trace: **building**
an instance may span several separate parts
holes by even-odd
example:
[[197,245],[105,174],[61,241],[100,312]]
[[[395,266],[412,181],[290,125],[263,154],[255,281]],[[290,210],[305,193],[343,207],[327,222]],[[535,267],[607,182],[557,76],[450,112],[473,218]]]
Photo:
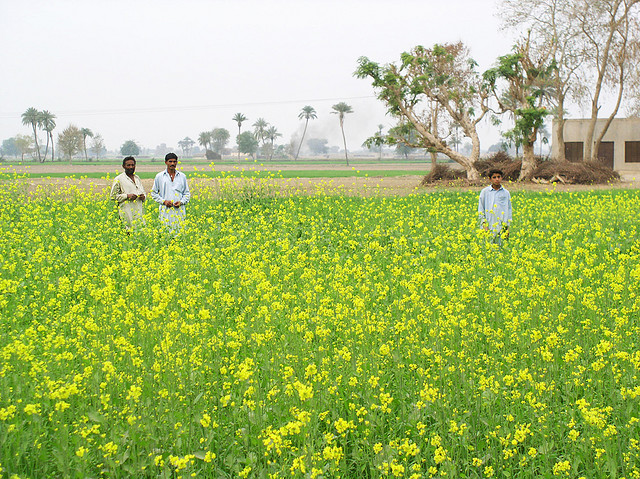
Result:
[[[603,163],[620,172],[629,171],[640,171],[640,118],[614,118],[611,123],[600,145],[598,156]],[[584,142],[590,119],[569,119],[564,121],[565,158],[570,161],[583,161]],[[596,125],[594,137],[595,139],[602,130],[607,120],[598,118]],[[558,145],[554,142],[552,146],[552,157],[559,157]],[[555,139],[555,132],[558,124],[554,121],[552,126]]]

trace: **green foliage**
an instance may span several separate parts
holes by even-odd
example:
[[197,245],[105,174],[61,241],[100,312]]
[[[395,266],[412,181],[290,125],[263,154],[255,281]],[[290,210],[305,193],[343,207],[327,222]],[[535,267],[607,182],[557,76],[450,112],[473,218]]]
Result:
[[76,154],[83,150],[83,135],[80,129],[74,125],[70,125],[62,131],[58,136],[58,147],[63,152],[64,156],[70,160]]
[[236,141],[238,146],[239,152],[253,156],[258,151],[259,143],[252,132],[243,132],[237,136]]
[[121,155],[126,156],[134,156],[139,155],[140,151],[139,147],[134,140],[128,140],[121,146],[120,151]]

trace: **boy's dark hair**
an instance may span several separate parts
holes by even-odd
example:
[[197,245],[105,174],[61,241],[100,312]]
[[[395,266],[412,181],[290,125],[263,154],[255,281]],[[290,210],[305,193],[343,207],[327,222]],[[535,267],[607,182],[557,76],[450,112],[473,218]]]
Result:
[[136,164],[136,161],[134,157],[132,156],[128,156],[124,158],[122,162],[122,167],[124,167],[126,162],[131,160],[132,161]]
[[494,174],[498,174],[502,177],[504,177],[504,175],[503,171],[497,168],[492,168],[494,169],[490,169],[487,174],[488,178],[491,178]]
[[179,160],[176,154],[174,153],[168,153],[165,157],[165,162],[171,159]]

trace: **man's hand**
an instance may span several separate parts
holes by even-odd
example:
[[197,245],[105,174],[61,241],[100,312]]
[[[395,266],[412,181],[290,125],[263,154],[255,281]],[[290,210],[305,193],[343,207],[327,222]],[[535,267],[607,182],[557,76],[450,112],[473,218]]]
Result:
[[180,207],[182,203],[179,201],[175,201],[174,203],[173,201],[173,205],[175,208],[179,208]]
[[135,194],[127,194],[127,200],[132,201],[134,201],[137,197],[137,195]]
[[146,198],[144,194],[140,194],[139,196],[138,194],[138,199],[142,201],[144,201]]
[[169,207],[173,207],[174,205],[173,201],[169,200],[164,200],[163,204],[165,205],[163,206]]
[[483,226],[482,226],[485,231],[489,231],[489,228],[487,224],[483,224]]

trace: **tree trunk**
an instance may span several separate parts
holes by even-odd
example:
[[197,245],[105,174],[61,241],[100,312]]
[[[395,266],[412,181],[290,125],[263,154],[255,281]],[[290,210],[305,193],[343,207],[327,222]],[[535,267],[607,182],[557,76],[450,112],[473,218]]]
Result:
[[560,94],[562,95],[558,95],[558,102],[557,109],[558,109],[556,121],[557,125],[556,131],[554,132],[555,138],[555,143],[558,149],[558,156],[555,160],[562,161],[566,161],[565,149],[564,130],[565,123],[566,121],[564,117],[564,94]]
[[51,141],[52,155],[53,156],[51,158],[53,163],[54,159],[54,143],[52,133],[50,132]]
[[437,165],[437,152],[431,151],[430,150],[431,162],[431,171],[434,171]]
[[32,123],[33,130],[34,134],[35,145],[39,162],[42,162],[40,153],[38,141],[36,128],[36,124],[34,123]]
[[536,167],[536,163],[534,151],[534,143],[527,141],[522,144],[523,153],[522,166],[520,174],[518,180],[521,181],[530,179]]
[[344,133],[343,122],[341,119],[340,123],[343,139],[344,146],[345,150],[345,157],[347,166],[349,166],[348,154],[347,151],[346,138]]
[[308,124],[308,120],[307,118],[305,125],[305,126],[302,137],[300,143],[299,147],[295,156],[294,160],[297,160],[299,155],[300,150],[305,136]]

